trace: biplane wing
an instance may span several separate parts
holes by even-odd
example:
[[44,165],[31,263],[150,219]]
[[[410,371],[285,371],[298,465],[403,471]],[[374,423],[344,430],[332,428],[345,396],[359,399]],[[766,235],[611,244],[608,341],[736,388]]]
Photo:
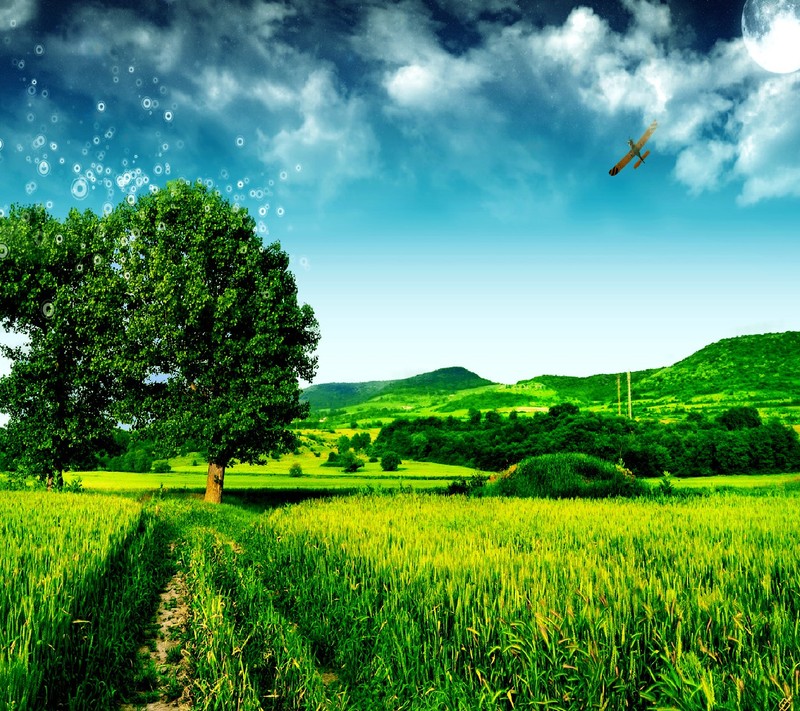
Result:
[[634,167],[637,168],[643,163],[645,158],[650,154],[649,150],[642,154],[641,149],[651,136],[658,126],[657,121],[654,120],[639,140],[635,144],[632,139],[628,141],[630,148],[629,152],[613,167],[609,170],[609,174],[613,176],[617,175],[630,161],[634,156],[639,158]]

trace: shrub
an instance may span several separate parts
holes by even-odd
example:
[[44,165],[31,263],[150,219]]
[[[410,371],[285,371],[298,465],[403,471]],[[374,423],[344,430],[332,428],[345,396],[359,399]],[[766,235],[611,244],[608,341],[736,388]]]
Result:
[[352,473],[365,466],[364,460],[357,456],[351,451],[349,451],[344,454],[339,456],[338,461],[339,465],[342,466],[344,471]]
[[575,453],[544,454],[523,460],[514,472],[498,480],[498,487],[501,494],[513,496],[562,498],[579,497],[598,498],[612,496],[629,496],[642,494],[647,491],[646,485],[637,481],[628,469],[593,456]]
[[296,462],[290,466],[289,471],[289,476],[294,478],[298,478],[303,476],[302,466]]
[[166,473],[172,471],[169,462],[165,459],[153,461],[151,465],[151,471],[155,473]]
[[384,454],[381,460],[381,467],[383,471],[397,471],[401,461],[399,455],[392,451],[389,451]]

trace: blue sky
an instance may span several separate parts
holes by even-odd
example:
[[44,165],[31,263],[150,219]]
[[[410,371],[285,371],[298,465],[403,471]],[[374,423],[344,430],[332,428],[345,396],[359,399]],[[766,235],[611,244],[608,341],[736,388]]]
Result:
[[[278,240],[290,256],[302,299],[315,309],[321,328],[317,382],[391,379],[457,364],[504,383],[544,374],[583,375],[667,366],[720,337],[800,329],[797,226],[800,215],[800,90],[798,74],[771,74],[750,59],[741,36],[742,2],[613,0],[584,3],[439,0],[296,2],[174,0],[141,2],[8,0],[0,6],[0,209],[39,201],[61,216],[72,206],[99,211],[175,178],[202,179],[251,211],[264,242]],[[646,166],[610,177],[607,172],[654,118],[659,122]]]

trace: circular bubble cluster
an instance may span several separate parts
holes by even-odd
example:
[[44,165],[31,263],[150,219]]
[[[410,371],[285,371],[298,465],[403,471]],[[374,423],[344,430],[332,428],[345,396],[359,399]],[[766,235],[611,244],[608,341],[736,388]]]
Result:
[[0,243],[0,260],[4,259],[8,256],[9,250],[8,246],[4,243]]
[[50,319],[54,316],[55,312],[55,308],[53,303],[48,301],[43,303],[41,307],[42,314],[46,319]]

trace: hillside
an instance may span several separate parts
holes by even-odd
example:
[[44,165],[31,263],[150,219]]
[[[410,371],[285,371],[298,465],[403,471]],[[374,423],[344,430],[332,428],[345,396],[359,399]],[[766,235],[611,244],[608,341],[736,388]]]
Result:
[[313,385],[303,391],[301,400],[310,402],[312,410],[331,409],[338,409],[360,404],[379,396],[403,395],[408,396],[423,396],[447,393],[453,393],[489,385],[494,383],[462,367],[448,367],[404,379],[355,383],[333,383]]
[[[769,410],[778,409],[793,421],[799,418],[792,410],[800,405],[800,331],[728,338],[711,344],[671,366],[631,372],[633,408],[638,415],[668,416],[684,407],[700,407],[712,411],[735,405],[747,404]],[[582,407],[615,412],[617,408],[617,374],[601,374],[584,377],[543,375],[511,385],[495,384],[463,368],[446,368],[403,380],[324,384],[309,387],[303,395],[315,411],[348,408],[353,419],[376,419],[406,415],[461,415],[470,410],[528,410],[545,409],[560,402],[572,402]],[[627,384],[624,372],[620,377],[622,410],[626,410]]]

